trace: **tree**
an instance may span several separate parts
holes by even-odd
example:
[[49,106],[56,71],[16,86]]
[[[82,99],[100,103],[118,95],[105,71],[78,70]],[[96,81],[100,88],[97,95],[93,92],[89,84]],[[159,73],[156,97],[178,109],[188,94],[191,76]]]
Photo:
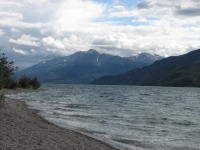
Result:
[[40,87],[40,83],[38,82],[37,77],[34,76],[32,80],[31,78],[29,84],[31,85],[33,89],[38,89]]
[[[11,75],[15,74],[14,73],[14,70],[15,72],[18,68],[19,67],[14,67],[14,62],[12,61],[8,61],[8,59],[3,52],[2,54],[1,52],[0,56],[0,89],[1,91],[3,87],[4,89],[5,84],[8,83],[11,77]],[[0,93],[0,103],[4,102],[3,101],[3,93]],[[1,51],[1,48],[0,50]]]

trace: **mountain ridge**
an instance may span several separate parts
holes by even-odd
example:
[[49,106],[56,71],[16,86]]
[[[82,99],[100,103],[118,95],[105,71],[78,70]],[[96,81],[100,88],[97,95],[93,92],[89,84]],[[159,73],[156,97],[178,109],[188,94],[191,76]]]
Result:
[[67,56],[63,56],[54,58],[50,60],[45,60],[33,66],[23,70],[18,73],[20,74],[24,74],[30,76],[37,76],[39,81],[41,82],[45,82],[68,83],[88,83],[92,81],[93,80],[105,75],[115,75],[119,74],[124,73],[135,68],[140,68],[146,65],[149,65],[150,63],[139,62],[137,61],[132,61],[126,58],[118,56],[116,56],[108,54],[101,54],[97,51],[95,49],[91,49],[87,51],[79,51],[71,55]]
[[[200,84],[195,84],[195,80],[199,82],[200,80],[198,76],[200,69],[198,66],[200,62],[200,49],[199,49],[180,56],[172,56],[155,62],[149,66],[146,66],[142,68],[138,69],[134,69],[124,74],[113,76],[104,76],[91,82],[91,84],[108,84],[131,85],[152,86],[200,86]],[[188,70],[186,66],[192,67],[192,63],[194,65],[195,63],[195,66],[197,73],[193,73],[193,76],[186,76],[183,72],[183,68],[185,68],[186,67],[185,72],[188,72],[188,75],[195,71],[190,69],[191,73]],[[171,80],[172,82],[172,77],[174,76],[177,75],[176,81],[170,83]],[[181,72],[180,76],[178,76],[176,72]]]
[[133,61],[144,62],[142,63],[149,65],[147,64],[151,64],[155,62],[156,61],[160,60],[164,58],[163,56],[160,56],[156,54],[152,54],[145,52],[143,52],[135,56],[127,57],[126,58],[131,60]]

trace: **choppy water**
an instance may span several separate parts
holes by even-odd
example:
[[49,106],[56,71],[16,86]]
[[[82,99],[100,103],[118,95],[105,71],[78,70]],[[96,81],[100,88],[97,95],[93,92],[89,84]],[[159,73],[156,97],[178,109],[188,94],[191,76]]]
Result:
[[[74,129],[122,148],[136,150],[200,150],[200,88],[182,88],[160,87],[119,86],[109,86],[87,85],[72,85],[46,84],[42,87],[50,89],[40,93],[24,93],[16,95],[18,98],[26,102],[32,108],[40,110],[40,114],[46,119],[63,127]],[[9,96],[16,98],[13,94]]]

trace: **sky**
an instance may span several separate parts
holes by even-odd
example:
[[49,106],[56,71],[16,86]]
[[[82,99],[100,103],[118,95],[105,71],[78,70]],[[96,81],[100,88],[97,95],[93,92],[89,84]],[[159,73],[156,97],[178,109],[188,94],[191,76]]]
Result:
[[14,61],[17,66],[21,69],[31,66],[44,60],[51,59],[60,56],[67,56],[78,51],[86,51],[90,49],[95,49],[101,53],[105,53],[122,56],[132,56],[144,52],[161,55],[167,57],[180,55],[200,48],[200,0],[0,0],[0,48],[10,60]]

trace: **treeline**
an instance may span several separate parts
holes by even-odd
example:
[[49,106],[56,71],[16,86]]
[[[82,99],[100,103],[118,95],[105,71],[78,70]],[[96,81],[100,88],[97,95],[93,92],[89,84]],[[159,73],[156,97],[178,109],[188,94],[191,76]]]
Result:
[[6,82],[3,88],[9,89],[24,88],[29,88],[36,89],[40,88],[40,84],[37,79],[37,77],[33,77],[32,79],[32,77],[28,77],[24,75],[25,76],[21,76],[18,80],[11,78]]
[[[13,78],[14,72],[18,70],[18,67],[15,67],[13,61],[8,61],[8,59],[3,52],[2,54],[1,52],[0,56],[0,107],[3,104],[4,100],[4,95],[1,90],[4,88],[13,89],[20,87],[18,88],[31,88],[36,89],[40,87],[40,83],[38,82],[37,77],[33,77],[22,76],[18,79],[15,79]],[[1,48],[0,50],[1,51]]]

